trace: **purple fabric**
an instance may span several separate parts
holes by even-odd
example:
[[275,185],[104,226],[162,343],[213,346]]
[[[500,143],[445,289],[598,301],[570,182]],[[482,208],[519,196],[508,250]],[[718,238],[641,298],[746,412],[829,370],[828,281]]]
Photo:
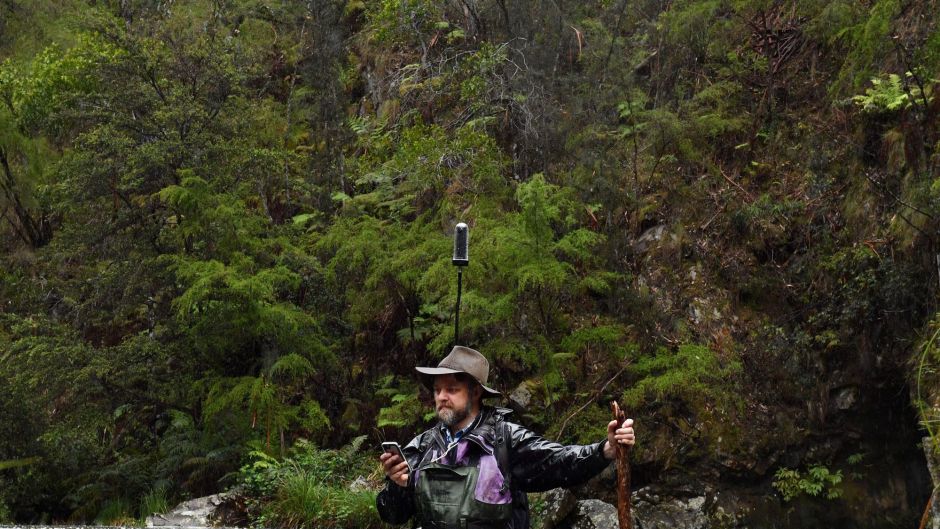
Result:
[[479,460],[479,473],[474,494],[475,499],[481,502],[491,504],[505,504],[510,503],[511,499],[510,491],[503,486],[505,482],[504,477],[500,471],[495,457],[490,453],[484,453]]
[[[507,504],[511,502],[511,493],[505,486],[505,479],[499,468],[495,457],[493,447],[477,436],[475,443],[469,442],[467,438],[461,439],[453,452],[448,454],[444,459],[449,461],[453,461],[455,465],[466,466],[470,461],[469,454],[471,445],[478,445],[482,447],[482,452],[480,456],[478,465],[479,471],[474,496],[477,501],[490,504]],[[441,454],[435,448],[432,452],[432,458],[437,458]],[[417,482],[419,470],[415,470],[415,477],[413,481]]]
[[458,443],[455,451],[456,455],[454,459],[456,465],[466,466],[469,462],[468,457],[469,445],[470,443],[465,439],[461,439]]

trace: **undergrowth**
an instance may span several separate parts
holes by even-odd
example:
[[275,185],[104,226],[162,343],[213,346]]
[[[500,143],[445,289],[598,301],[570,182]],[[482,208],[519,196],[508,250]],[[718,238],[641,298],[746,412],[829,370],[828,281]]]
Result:
[[247,497],[247,515],[253,527],[319,528],[330,529],[367,529],[388,527],[379,518],[375,505],[375,499],[381,476],[372,454],[360,450],[366,438],[360,435],[342,449],[322,449],[307,441],[299,441],[284,459],[276,459],[259,449],[249,453],[251,461],[240,469],[240,478],[243,492]]

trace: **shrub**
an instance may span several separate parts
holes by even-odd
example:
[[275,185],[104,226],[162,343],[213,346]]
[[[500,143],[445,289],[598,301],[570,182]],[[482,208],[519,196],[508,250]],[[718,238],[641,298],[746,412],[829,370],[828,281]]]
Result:
[[[278,460],[259,450],[250,453],[255,460],[241,468],[241,483],[249,498],[247,502],[248,515],[254,526],[299,528],[304,527],[331,528],[375,528],[386,527],[379,518],[375,505],[376,490],[379,485],[378,474],[374,459],[368,454],[358,451],[366,437],[362,435],[340,450],[321,449],[308,442],[299,441],[284,460]],[[364,480],[367,487],[351,487],[352,482]]]
[[167,495],[167,487],[158,485],[140,499],[139,516],[142,520],[151,515],[158,513],[164,513],[168,512],[170,507]]
[[95,519],[95,523],[102,525],[120,526],[125,525],[136,525],[136,521],[133,516],[130,502],[122,497],[104,502]]
[[804,473],[794,469],[780,468],[775,474],[773,485],[783,496],[785,501],[789,501],[802,494],[806,494],[816,497],[824,494],[826,499],[835,499],[841,497],[842,491],[839,485],[842,481],[842,471],[831,472],[827,467],[820,465],[813,465]]

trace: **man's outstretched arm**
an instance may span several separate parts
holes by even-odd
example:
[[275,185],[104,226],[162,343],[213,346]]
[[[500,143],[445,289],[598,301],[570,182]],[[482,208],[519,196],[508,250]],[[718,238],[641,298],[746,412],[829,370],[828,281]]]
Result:
[[608,424],[608,437],[603,441],[588,445],[565,445],[547,440],[518,425],[511,424],[511,446],[510,455],[514,482],[525,492],[537,492],[559,487],[571,487],[587,481],[602,471],[615,456],[614,444],[619,443],[631,445],[635,442],[632,420],[628,419],[619,429],[615,420]]

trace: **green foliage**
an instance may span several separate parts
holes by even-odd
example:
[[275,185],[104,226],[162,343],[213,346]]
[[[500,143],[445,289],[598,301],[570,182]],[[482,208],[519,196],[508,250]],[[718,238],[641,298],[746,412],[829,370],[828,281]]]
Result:
[[159,514],[168,513],[171,507],[168,498],[168,491],[165,485],[161,485],[152,489],[140,499],[140,504],[138,510],[138,518],[143,519],[154,514]]
[[249,510],[253,526],[268,526],[272,524],[281,527],[377,528],[386,526],[379,520],[375,505],[375,492],[368,490],[350,490],[349,485],[352,481],[374,473],[375,464],[368,454],[360,451],[365,436],[354,439],[349,445],[338,450],[320,449],[309,443],[299,441],[284,460],[277,460],[260,451],[251,453],[254,461],[242,467],[239,477],[249,497]]
[[3,470],[15,468],[24,467],[38,463],[41,459],[37,457],[27,458],[21,459],[0,461],[0,470]]
[[376,395],[387,400],[388,405],[380,408],[376,424],[377,428],[384,428],[390,426],[399,428],[421,424],[425,412],[424,405],[419,399],[419,389],[416,384],[410,381],[398,381],[399,387],[393,386],[396,382],[393,375],[389,375],[380,380]]
[[[313,371],[313,367],[307,359],[295,354],[289,354],[280,358],[264,373],[256,377],[248,376],[237,378],[226,377],[215,381],[210,389],[205,402],[205,416],[208,421],[232,420],[232,413],[243,421],[250,420],[250,427],[263,429],[266,450],[272,451],[272,439],[276,435],[282,439],[286,430],[300,431],[305,436],[320,437],[331,429],[331,422],[315,399],[305,398],[296,403],[291,402],[291,397]],[[286,376],[286,383],[277,383]]]
[[428,32],[435,27],[442,15],[439,4],[429,0],[382,0],[377,2],[366,3],[366,14],[369,19],[373,33],[372,37],[379,42],[391,44],[411,44],[424,33]]
[[930,388],[935,387],[938,371],[937,366],[940,361],[940,314],[935,314],[928,329],[936,329],[929,336],[918,345],[919,353],[915,373],[914,404],[917,408],[920,421],[927,432],[934,452],[940,452],[940,432],[937,428],[937,424],[940,423],[940,409],[930,401]]
[[[124,521],[182,498],[216,492],[240,476],[252,492],[255,525],[376,526],[372,493],[351,493],[343,487],[360,474],[377,486],[374,455],[343,455],[331,449],[364,432],[406,438],[431,420],[412,367],[435,363],[457,340],[483,350],[502,391],[524,382],[534,401],[522,420],[575,441],[596,441],[610,412],[596,403],[621,394],[635,418],[654,417],[640,447],[651,469],[685,467],[803,447],[836,414],[850,426],[855,412],[829,409],[827,388],[851,378],[862,388],[890,387],[933,327],[935,280],[932,219],[940,215],[934,92],[940,56],[936,15],[925,2],[702,0],[611,2],[254,1],[108,2],[0,1],[0,359],[0,517],[21,521]],[[460,337],[454,337],[455,273],[449,261],[453,225],[460,220],[471,226],[471,263],[464,271]],[[930,431],[936,422],[935,347],[919,350],[919,407]],[[806,428],[766,435],[762,421],[743,420],[742,407],[797,415]],[[794,471],[777,479],[798,494],[829,493],[832,474]]]
[[630,369],[638,378],[637,382],[624,392],[623,399],[625,405],[634,409],[654,399],[659,400],[675,399],[695,409],[703,409],[713,405],[730,412],[741,403],[741,397],[731,390],[730,380],[741,372],[741,364],[735,360],[723,360],[713,351],[707,347],[689,344],[682,344],[674,352],[661,347],[654,355],[641,357]]
[[[895,74],[888,74],[885,78],[871,78],[872,87],[866,89],[864,95],[853,96],[852,100],[866,113],[874,114],[891,113],[909,108],[913,104],[925,104],[932,100],[932,96],[922,94],[919,86],[913,86],[906,89],[902,84],[901,77]],[[907,71],[906,76],[910,78],[913,74]]]
[[127,500],[121,498],[109,500],[103,505],[95,518],[95,522],[102,525],[119,526],[128,525],[132,525],[135,520],[132,514],[132,508]]
[[[569,329],[569,313],[561,301],[583,293],[608,291],[620,275],[597,269],[595,249],[605,240],[603,235],[579,226],[577,203],[572,189],[550,183],[541,175],[534,175],[529,181],[518,186],[515,196],[520,210],[509,214],[497,224],[481,219],[478,226],[484,234],[475,250],[490,271],[487,284],[480,287],[479,298],[468,296],[466,326],[472,332],[481,332],[488,327],[500,326],[508,320],[514,320],[525,336],[529,327],[546,337],[562,334]],[[550,352],[543,349],[541,358],[527,358],[522,360],[544,366]],[[506,352],[511,354],[512,348],[505,347]],[[537,343],[539,350],[545,344]]]
[[875,61],[886,54],[890,48],[892,21],[896,20],[901,8],[901,3],[897,0],[879,0],[872,3],[868,13],[863,12],[865,7],[852,2],[835,2],[826,11],[846,10],[846,6],[856,6],[849,9],[854,19],[850,24],[836,26],[830,29],[835,31],[832,37],[834,41],[842,43],[847,53],[837,79],[831,86],[830,90],[837,93],[855,88],[871,75]]
[[74,46],[63,52],[55,44],[40,52],[26,68],[18,68],[10,59],[0,64],[0,97],[12,111],[20,128],[31,133],[44,131],[56,137],[62,134],[67,123],[65,119],[77,119],[70,109],[89,96],[97,87],[96,70],[118,59],[121,51],[90,32],[79,35]]
[[842,481],[842,471],[831,472],[827,467],[820,465],[812,465],[804,472],[795,469],[779,468],[774,476],[773,486],[783,497],[784,501],[789,501],[803,494],[815,497],[821,496],[830,500],[836,499],[842,496],[842,490],[839,485]]

